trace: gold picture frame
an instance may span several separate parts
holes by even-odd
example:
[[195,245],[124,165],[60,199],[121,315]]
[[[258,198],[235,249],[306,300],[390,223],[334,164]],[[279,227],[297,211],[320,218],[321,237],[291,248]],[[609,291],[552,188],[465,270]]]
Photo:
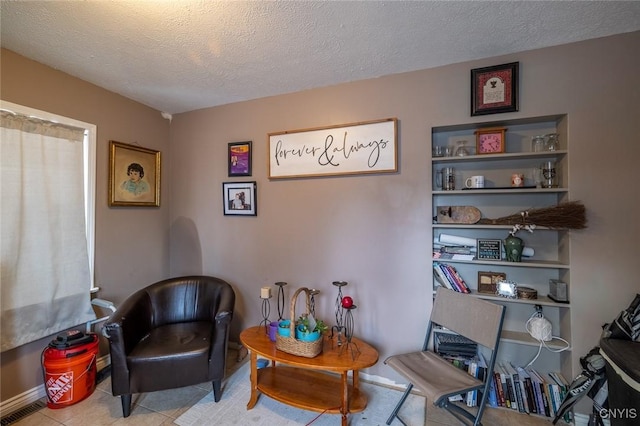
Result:
[[115,141],[110,141],[109,152],[110,167],[109,172],[109,206],[125,206],[160,207],[161,158],[161,152],[134,145],[127,144]]

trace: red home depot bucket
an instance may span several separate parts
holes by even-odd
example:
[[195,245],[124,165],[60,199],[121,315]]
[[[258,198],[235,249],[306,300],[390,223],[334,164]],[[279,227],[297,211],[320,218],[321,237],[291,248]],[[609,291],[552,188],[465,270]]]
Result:
[[95,389],[96,381],[96,363],[98,352],[98,335],[91,333],[86,335],[78,331],[73,331],[60,334],[42,353],[42,364],[45,390],[47,395],[47,404],[49,408],[56,409],[74,404],[90,396]]

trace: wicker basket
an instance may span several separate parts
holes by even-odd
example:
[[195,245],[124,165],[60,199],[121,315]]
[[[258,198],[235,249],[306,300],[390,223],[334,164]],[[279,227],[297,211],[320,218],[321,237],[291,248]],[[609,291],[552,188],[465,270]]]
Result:
[[296,291],[292,297],[290,304],[290,337],[286,337],[282,336],[278,333],[276,336],[276,347],[277,349],[287,353],[308,358],[312,358],[322,353],[323,341],[322,335],[318,340],[312,342],[302,341],[295,338],[295,317],[296,319],[295,310],[296,301],[300,292],[304,291],[306,295],[306,313],[310,314],[310,293],[309,289],[302,287]]

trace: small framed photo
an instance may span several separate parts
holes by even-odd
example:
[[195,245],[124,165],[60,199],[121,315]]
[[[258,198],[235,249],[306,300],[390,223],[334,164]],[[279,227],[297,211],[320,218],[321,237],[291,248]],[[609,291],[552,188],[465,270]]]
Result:
[[506,280],[506,274],[501,272],[494,272],[478,271],[478,292],[480,293],[491,294],[495,295],[498,287],[497,285],[499,281]]
[[476,139],[476,154],[480,155],[485,154],[491,154],[504,153],[506,149],[506,138],[505,136],[506,128],[501,127],[499,128],[490,128],[480,129],[475,131]]
[[515,62],[500,65],[480,68],[471,70],[471,116],[475,116],[499,113],[514,112],[519,110],[519,98],[518,94],[519,74],[519,62]]
[[232,215],[253,216],[257,216],[257,193],[256,195],[257,186],[256,181],[250,182],[223,182],[223,203],[224,215]]
[[161,153],[158,151],[114,141],[110,141],[109,159],[110,163],[109,174],[109,206],[127,206],[160,207],[160,179]]
[[479,260],[502,260],[502,240],[498,239],[477,239],[477,249],[476,258]]
[[228,177],[239,176],[252,176],[252,153],[251,149],[252,141],[246,141],[244,142],[236,142],[228,144]]

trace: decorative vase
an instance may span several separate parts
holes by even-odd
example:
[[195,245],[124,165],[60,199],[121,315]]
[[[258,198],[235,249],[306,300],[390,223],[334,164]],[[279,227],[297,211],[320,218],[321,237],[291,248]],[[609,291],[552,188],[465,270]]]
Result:
[[520,262],[524,245],[522,239],[513,235],[511,235],[504,240],[505,248],[506,260],[513,262]]
[[301,341],[312,342],[317,340],[321,337],[321,333],[318,331],[309,332],[307,331],[302,331],[301,328],[303,326],[297,326],[295,332],[295,337],[296,339]]
[[279,322],[278,330],[278,334],[281,336],[286,337],[290,337],[290,320],[283,320]]

